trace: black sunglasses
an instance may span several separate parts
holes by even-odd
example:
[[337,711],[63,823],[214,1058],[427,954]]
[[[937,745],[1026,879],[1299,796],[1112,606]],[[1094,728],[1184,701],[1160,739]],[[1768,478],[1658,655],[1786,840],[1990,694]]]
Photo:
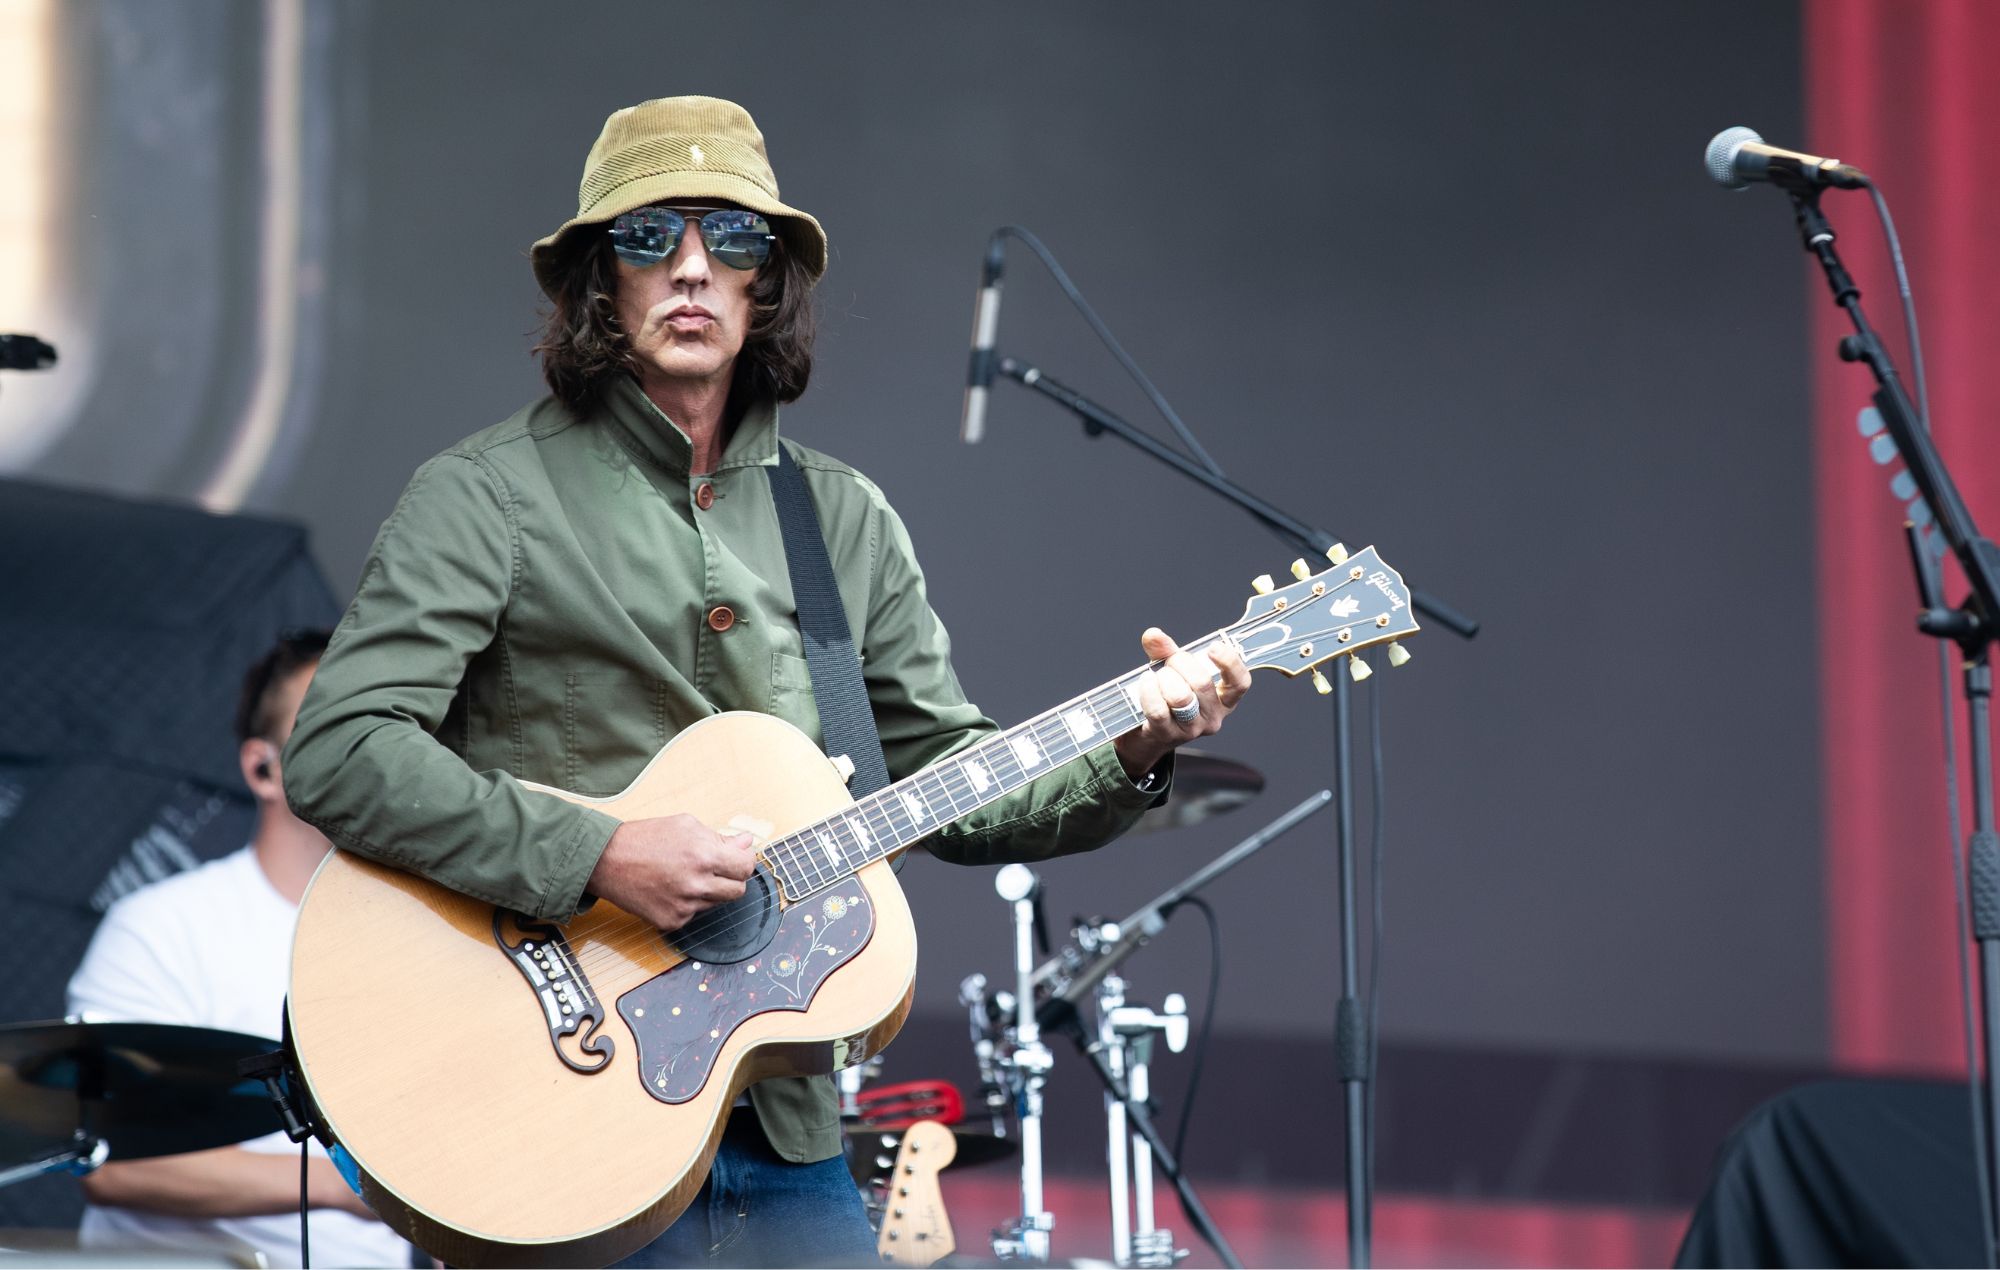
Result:
[[699,235],[709,255],[724,265],[739,270],[755,269],[769,259],[776,238],[765,218],[748,210],[730,208],[677,210],[671,207],[649,206],[621,214],[611,223],[610,238],[618,258],[638,268],[661,263],[676,253],[690,217],[699,211]]

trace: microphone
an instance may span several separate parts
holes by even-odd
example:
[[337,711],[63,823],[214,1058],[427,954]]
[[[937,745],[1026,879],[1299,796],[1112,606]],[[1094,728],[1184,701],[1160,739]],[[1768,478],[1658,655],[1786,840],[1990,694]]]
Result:
[[1766,181],[1802,192],[1829,186],[1846,189],[1866,188],[1871,182],[1864,172],[1836,160],[1765,145],[1762,136],[1750,128],[1738,126],[1719,132],[1707,146],[1705,160],[1710,177],[1723,187],[1735,190],[1746,189],[1751,182]]
[[961,428],[961,440],[968,444],[978,443],[983,437],[986,404],[995,369],[994,347],[997,330],[1004,251],[1002,237],[997,231],[990,241],[983,264],[981,288],[977,302]]

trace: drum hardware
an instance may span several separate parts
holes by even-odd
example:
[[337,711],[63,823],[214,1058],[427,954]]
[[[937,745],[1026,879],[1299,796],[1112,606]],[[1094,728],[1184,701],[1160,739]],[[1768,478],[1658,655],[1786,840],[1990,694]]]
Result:
[[999,870],[995,880],[996,892],[1010,905],[1014,931],[1016,983],[1011,1039],[998,1048],[993,1060],[1013,1095],[1021,1143],[1021,1212],[1012,1222],[992,1232],[994,1255],[1003,1262],[1048,1262],[1053,1216],[1045,1207],[1041,1127],[1044,1088],[1054,1057],[1041,1038],[1033,986],[1033,933],[1036,920],[1036,900],[1041,884],[1037,875],[1024,865],[1010,864]]
[[[1078,924],[1068,945],[1041,965],[1032,967],[1030,953],[1040,881],[1026,866],[1008,865],[996,877],[996,890],[1011,906],[1015,939],[1016,991],[990,994],[984,975],[972,974],[961,982],[959,1001],[968,1008],[971,1034],[990,1112],[1011,1102],[1019,1118],[1022,1147],[1021,1214],[993,1232],[993,1251],[1001,1262],[1047,1262],[1053,1218],[1045,1209],[1040,1129],[1042,1094],[1054,1057],[1041,1038],[1050,1030],[1069,1035],[1106,1087],[1108,1165],[1112,1174],[1114,1255],[1119,1266],[1173,1267],[1185,1254],[1153,1220],[1153,1171],[1156,1165],[1171,1179],[1191,1220],[1227,1266],[1239,1265],[1146,1112],[1152,1040],[1162,1035],[1177,1053],[1189,1038],[1184,1000],[1174,993],[1161,1013],[1125,1001],[1126,983],[1112,972],[1159,933],[1177,904],[1331,803],[1331,791],[1323,790],[1307,798],[1121,922],[1094,919]],[[1098,1005],[1098,1033],[1093,1040],[1079,1020],[1079,1005],[1088,998]]]
[[[1121,1266],[1170,1268],[1189,1254],[1185,1249],[1176,1250],[1172,1231],[1155,1225],[1152,1151],[1144,1136],[1134,1133],[1127,1117],[1126,1105],[1108,1092],[1104,1095],[1108,1131],[1107,1156],[1111,1172],[1111,1204],[1115,1262]],[[1164,1039],[1170,1052],[1181,1053],[1188,1042],[1189,1022],[1183,995],[1169,993],[1160,1012],[1125,999],[1125,981],[1114,973],[1101,982],[1098,989],[1099,1043],[1113,1072],[1124,1077],[1132,1101],[1142,1106],[1150,1101],[1149,1065],[1155,1037]]]

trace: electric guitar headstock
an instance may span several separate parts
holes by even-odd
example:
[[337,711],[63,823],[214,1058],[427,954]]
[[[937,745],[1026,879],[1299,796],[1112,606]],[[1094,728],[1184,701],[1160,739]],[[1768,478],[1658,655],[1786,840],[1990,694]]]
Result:
[[1237,644],[1251,669],[1274,668],[1292,677],[1309,673],[1320,693],[1331,692],[1331,685],[1317,667],[1337,657],[1347,657],[1349,672],[1355,681],[1365,680],[1372,671],[1367,662],[1354,654],[1378,644],[1387,644],[1390,665],[1403,666],[1411,656],[1399,641],[1421,629],[1415,619],[1409,590],[1398,571],[1383,563],[1372,546],[1352,555],[1337,545],[1327,553],[1331,566],[1315,574],[1305,560],[1294,561],[1291,571],[1296,581],[1280,589],[1267,574],[1256,579],[1242,619],[1222,632]]
[[956,1240],[946,1213],[938,1173],[956,1156],[957,1142],[951,1130],[936,1120],[921,1120],[905,1129],[888,1186],[877,1245],[878,1255],[885,1264],[926,1268],[953,1253]]

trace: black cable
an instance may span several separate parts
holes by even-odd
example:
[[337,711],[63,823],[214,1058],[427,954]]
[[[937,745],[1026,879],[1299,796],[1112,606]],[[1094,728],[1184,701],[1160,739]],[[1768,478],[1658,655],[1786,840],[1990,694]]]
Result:
[[[1957,918],[1957,953],[1961,992],[1962,1021],[1976,1168],[1988,1265],[2000,1265],[2000,1232],[1996,1232],[1991,1189],[1974,995],[1968,949],[1974,937],[1967,889],[1962,827],[1959,764],[1954,724],[1951,679],[1952,648],[1942,639],[1936,645],[1939,680],[1951,862]],[[1928,434],[1932,429],[1925,370],[1913,294],[1898,235],[1883,194],[1871,183],[1867,189],[1881,224],[1896,280],[1917,398],[1918,424]],[[1918,568],[1931,569],[1929,560],[1918,559]]]
[[303,1140],[300,1143],[300,1168],[299,1201],[301,1264],[302,1270],[310,1270],[308,1207],[308,1142]]
[[1366,1195],[1375,1195],[1377,1064],[1379,1045],[1379,984],[1384,906],[1382,880],[1384,834],[1383,830],[1384,772],[1380,696],[1381,678],[1371,677],[1368,694],[1371,765],[1371,858],[1369,878],[1372,908],[1367,999],[1368,1032],[1367,1039],[1367,1122],[1364,1148],[1366,1159]]
[[1200,909],[1207,922],[1211,948],[1211,971],[1207,999],[1190,1058],[1188,1081],[1182,1102],[1173,1149],[1174,1156],[1185,1172],[1186,1164],[1184,1148],[1215,1017],[1222,969],[1218,919],[1211,905],[1200,896],[1191,895],[1184,898],[1180,903]]
[[1189,428],[1137,364],[1125,351],[1051,253],[1033,233],[1019,226],[1007,225],[995,230],[995,237],[1012,235],[1036,254],[1067,297],[1119,363],[1143,390],[1153,405],[1172,427],[1197,460],[1215,476],[1221,478],[1225,474],[1195,437]]

